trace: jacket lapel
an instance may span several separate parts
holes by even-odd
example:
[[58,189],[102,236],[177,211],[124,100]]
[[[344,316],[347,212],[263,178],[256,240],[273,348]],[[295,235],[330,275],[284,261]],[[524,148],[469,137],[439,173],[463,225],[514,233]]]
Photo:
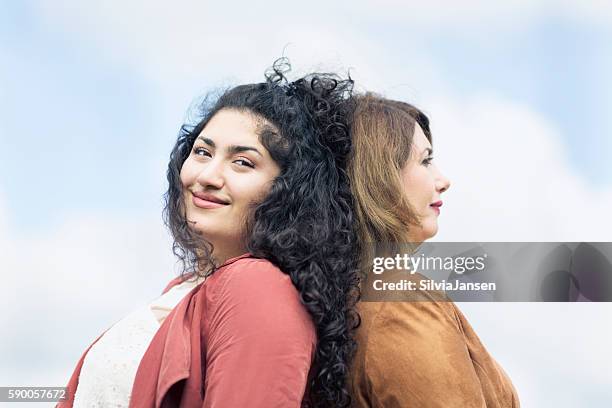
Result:
[[139,365],[132,388],[132,392],[129,408],[157,408],[167,406],[187,406],[202,405],[202,385],[200,340],[202,313],[202,301],[199,292],[205,290],[200,284],[190,291],[173,310],[164,321],[153,338]]

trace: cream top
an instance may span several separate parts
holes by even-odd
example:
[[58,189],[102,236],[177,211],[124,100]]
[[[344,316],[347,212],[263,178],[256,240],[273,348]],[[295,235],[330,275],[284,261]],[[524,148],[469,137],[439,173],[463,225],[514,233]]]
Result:
[[133,383],[139,364],[154,335],[163,321],[184,296],[202,281],[200,277],[197,281],[186,281],[174,286],[167,292],[140,309],[136,310],[112,326],[92,347],[86,355],[80,374],[73,407],[128,407]]

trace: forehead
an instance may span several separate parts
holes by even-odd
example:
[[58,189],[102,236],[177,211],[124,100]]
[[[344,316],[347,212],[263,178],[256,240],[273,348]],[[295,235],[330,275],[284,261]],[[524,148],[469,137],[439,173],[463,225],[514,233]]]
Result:
[[425,135],[422,129],[419,124],[415,122],[415,127],[413,137],[413,147],[420,153],[427,148],[431,148],[431,144]]
[[203,129],[200,135],[213,140],[217,146],[228,145],[235,145],[239,144],[260,145],[257,131],[261,121],[257,119],[255,115],[248,112],[240,111],[232,109],[222,109],[211,118]]

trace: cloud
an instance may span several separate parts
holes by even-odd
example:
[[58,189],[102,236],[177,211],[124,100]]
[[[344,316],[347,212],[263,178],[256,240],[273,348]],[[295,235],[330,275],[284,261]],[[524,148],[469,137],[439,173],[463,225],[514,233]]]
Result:
[[[101,331],[132,310],[156,296],[172,275],[173,263],[169,249],[169,240],[157,215],[131,219],[101,214],[76,214],[57,228],[38,235],[22,236],[12,229],[7,211],[0,198],[0,245],[6,251],[0,267],[5,272],[0,303],[2,326],[11,328],[2,338],[0,353],[6,367],[11,367],[11,377],[0,377],[0,383],[44,381],[33,385],[63,385],[82,351]],[[609,218],[600,216],[612,205],[611,192],[591,190],[568,169],[566,154],[556,135],[557,129],[540,116],[524,107],[485,95],[461,99],[440,95],[422,101],[421,105],[432,118],[436,162],[454,183],[445,198],[438,241],[604,240],[611,226]],[[519,391],[524,405],[540,406],[551,400],[559,401],[556,406],[569,406],[584,393],[603,393],[611,384],[606,378],[611,331],[600,324],[609,312],[607,304],[479,304],[460,305],[485,343],[509,373]],[[42,363],[49,367],[49,376],[32,377],[28,374]],[[558,383],[571,382],[577,386],[576,390],[557,390]]]
[[[7,222],[9,216],[0,196],[0,269],[3,273],[2,295],[0,299],[0,323],[5,329],[0,344],[0,356],[4,369],[0,374],[0,384],[63,386],[75,363],[88,344],[106,328],[136,308],[156,297],[175,274],[169,239],[162,226],[161,217],[143,215],[136,219],[124,219],[120,217],[98,214],[74,214],[70,220],[55,228],[29,235],[22,235]],[[33,374],[44,367],[48,375]]]
[[[480,0],[467,0],[459,3],[446,0],[419,1],[383,0],[375,3],[367,1],[337,2],[313,1],[298,11],[287,7],[285,2],[277,1],[267,2],[265,6],[249,1],[238,6],[232,2],[205,2],[184,0],[171,4],[161,1],[113,1],[86,3],[75,0],[58,1],[43,1],[33,8],[39,19],[51,29],[66,32],[76,42],[87,44],[97,53],[105,54],[108,58],[145,66],[150,75],[193,75],[198,72],[223,76],[228,66],[233,66],[232,75],[250,71],[251,67],[258,67],[279,53],[283,46],[300,38],[298,33],[306,28],[309,34],[304,43],[298,41],[298,48],[325,50],[337,50],[342,53],[354,46],[363,54],[362,42],[368,37],[376,38],[367,31],[372,24],[379,24],[389,28],[389,24],[399,24],[403,31],[413,37],[406,40],[418,43],[419,34],[453,32],[458,35],[472,36],[484,42],[492,37],[481,34],[517,32],[540,20],[559,18],[578,24],[608,26],[612,19],[612,5],[605,1],[590,1],[518,0],[499,2]],[[345,41],[341,44],[337,42],[341,36]]]
[[146,77],[154,91],[161,91],[160,101],[169,101],[163,112],[176,112],[178,118],[186,104],[198,93],[220,85],[262,80],[262,70],[285,51],[293,62],[296,73],[318,68],[344,72],[349,68],[360,87],[385,91],[402,88],[431,93],[455,88],[434,58],[442,40],[445,47],[452,47],[455,42],[463,44],[463,49],[477,50],[482,43],[488,44],[483,50],[496,50],[514,46],[525,37],[525,29],[535,24],[561,18],[572,24],[607,27],[612,20],[612,6],[607,2],[557,1],[545,0],[536,2],[525,0],[490,2],[486,0],[410,2],[387,0],[380,2],[312,2],[298,11],[279,1],[267,2],[265,7],[251,1],[237,6],[232,2],[205,2],[184,0],[170,5],[160,1],[112,1],[87,3],[74,0],[42,1],[31,10],[48,32],[58,35],[84,57],[128,69],[141,79]]
[[[379,2],[358,1],[348,3],[315,1],[298,10],[289,9],[286,3],[278,1],[267,2],[265,7],[253,2],[245,2],[239,6],[232,2],[179,1],[172,4],[160,1],[113,1],[86,3],[75,0],[42,1],[33,10],[40,22],[52,32],[61,33],[78,48],[116,64],[137,69],[139,73],[162,84],[196,77],[201,81],[213,77],[216,85],[219,78],[249,81],[261,79],[261,67],[267,66],[289,43],[288,54],[296,61],[326,61],[331,64],[340,61],[350,61],[352,66],[362,69],[381,54],[382,60],[392,56],[394,49],[387,49],[390,38],[413,43],[415,49],[442,33],[469,38],[475,41],[500,41],[496,33],[519,32],[540,19],[560,17],[575,22],[611,22],[612,8],[607,2],[565,2],[517,0],[508,2],[490,2],[482,0],[469,0],[461,3],[440,0],[413,2],[386,0]],[[387,37],[376,35],[370,31],[382,27],[390,30]],[[420,62],[408,60],[407,68]],[[408,72],[398,78],[406,78]],[[380,69],[372,72],[386,72]]]
[[609,370],[610,354],[609,345],[612,340],[612,329],[607,325],[600,324],[612,313],[612,303],[463,303],[458,305],[466,315],[485,346],[508,373],[518,393],[523,406],[553,406],[557,407],[602,406],[612,397]]
[[559,130],[541,116],[523,106],[501,100],[493,96],[482,95],[460,99],[443,96],[430,98],[421,106],[431,115],[434,138],[434,147],[437,165],[451,180],[451,188],[442,197],[445,203],[439,220],[440,228],[437,241],[608,241],[612,227],[612,219],[606,216],[607,209],[612,208],[612,189],[598,190],[591,187],[571,170],[568,154],[560,141]]
[[[65,0],[61,3],[43,2],[36,10],[39,18],[50,30],[67,34],[80,47],[94,49],[96,53],[103,55],[110,61],[138,68],[140,72],[154,79],[165,78],[197,77],[201,78],[214,77],[217,84],[219,78],[247,80],[261,80],[261,67],[265,67],[282,52],[283,48],[297,38],[302,40],[301,32],[305,30],[309,33],[299,47],[303,47],[306,53],[322,47],[327,50],[350,48],[350,43],[338,44],[334,28],[331,33],[324,14],[315,20],[307,8],[299,13],[286,12],[285,17],[277,17],[274,3],[262,8],[258,3],[244,3],[237,11],[235,3],[219,2],[179,2],[169,6],[164,2],[110,2],[86,4],[77,1]],[[277,9],[285,9],[285,3],[277,2]]]
[[195,2],[185,1],[174,3],[136,1],[127,3],[117,1],[86,3],[70,0],[58,2],[42,2],[33,11],[42,27],[48,32],[66,42],[68,47],[83,58],[93,60],[104,66],[123,69],[145,81],[151,95],[155,95],[159,110],[158,121],[172,116],[173,123],[162,123],[163,128],[174,129],[187,104],[200,94],[231,84],[262,81],[264,69],[284,53],[291,58],[294,76],[315,70],[345,73],[351,68],[351,75],[362,86],[384,89],[398,83],[397,79],[413,75],[415,81],[434,83],[435,68],[427,58],[421,57],[408,66],[389,67],[387,49],[376,39],[356,29],[342,11],[336,11],[331,3],[319,8],[314,3],[296,13],[283,2],[267,3],[265,7],[253,2],[242,4],[237,11],[234,2]]
[[377,20],[385,22],[400,22],[416,31],[420,30],[444,32],[451,31],[461,35],[470,35],[469,32],[481,31],[503,33],[521,30],[540,20],[559,18],[574,23],[605,26],[612,20],[612,5],[605,1],[594,1],[586,2],[575,0],[559,2],[554,0],[512,0],[500,2],[492,2],[484,0],[467,0],[460,2],[445,0],[417,1],[383,0],[375,3],[364,1],[352,2],[351,13],[360,16],[368,21]]
[[[476,25],[485,31],[471,30],[480,41],[495,41],[486,33],[512,33],[541,18],[557,16],[579,22],[611,22],[609,2],[541,2],[521,1],[497,3],[473,0],[460,3],[432,2],[351,2],[349,6],[312,2],[295,12],[284,3],[246,3],[238,8],[231,2],[178,2],[170,6],[161,2],[83,2],[68,0],[39,3],[38,16],[50,32],[61,33],[81,53],[130,69],[138,76],[147,78],[165,94],[162,122],[185,107],[176,101],[189,101],[198,85],[261,80],[261,71],[288,45],[287,53],[296,63],[296,72],[313,68],[300,61],[325,61],[321,69],[343,70],[348,61],[361,88],[376,89],[394,97],[416,102],[431,115],[437,163],[453,183],[444,200],[437,241],[609,241],[612,219],[606,215],[612,205],[612,191],[592,189],[572,171],[555,125],[526,107],[491,94],[463,97],[449,94],[436,65],[423,55],[395,55],[393,46],[368,32],[368,21],[399,23],[408,28],[406,41],[419,42],[418,31],[446,30],[461,33],[463,28]],[[0,192],[0,268],[3,272],[0,324],[10,328],[0,339],[0,357],[7,372],[0,379],[4,385],[40,381],[31,385],[64,385],[82,351],[104,328],[157,295],[172,275],[173,265],[168,239],[157,214],[145,214],[135,218],[103,213],[78,213],[55,228],[32,235],[21,235],[11,223]],[[520,392],[526,389],[525,406],[547,406],[546,394],[558,390],[558,383],[608,384],[603,361],[609,361],[610,331],[601,324],[608,312],[606,305],[465,305],[467,316],[492,352],[508,369]],[[556,374],[557,385],[538,379]],[[424,89],[440,92],[423,98],[418,93]],[[50,375],[31,376],[44,365]],[[410,84],[398,83],[408,77]]]
[[[439,95],[423,99],[421,106],[431,116],[436,164],[452,181],[451,189],[442,196],[444,202],[436,241],[516,241],[520,242],[539,241],[609,241],[612,221],[606,214],[612,206],[612,189],[598,190],[591,187],[571,170],[567,153],[559,135],[559,129],[540,115],[521,105],[502,100],[494,95],[478,95],[461,98]],[[612,339],[612,329],[601,324],[612,311],[610,304],[464,303],[460,306],[486,346],[509,374],[525,406],[541,406],[574,407],[589,401],[588,405],[600,405],[611,397],[609,391],[612,384],[607,374],[611,354],[608,345]],[[572,388],[558,386],[572,383]]]

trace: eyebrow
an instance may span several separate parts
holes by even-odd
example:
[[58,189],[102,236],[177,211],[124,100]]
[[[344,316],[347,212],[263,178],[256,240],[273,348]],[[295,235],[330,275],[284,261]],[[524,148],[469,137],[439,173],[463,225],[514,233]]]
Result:
[[433,149],[431,148],[427,148],[422,152],[429,154],[427,155],[432,155],[433,153]]
[[[262,153],[256,148],[251,146],[235,145],[231,145],[227,147],[228,153],[233,154],[239,153],[247,151],[253,151],[263,157]],[[198,138],[211,147],[215,148],[216,146],[213,140],[209,138],[202,136],[198,136]]]

